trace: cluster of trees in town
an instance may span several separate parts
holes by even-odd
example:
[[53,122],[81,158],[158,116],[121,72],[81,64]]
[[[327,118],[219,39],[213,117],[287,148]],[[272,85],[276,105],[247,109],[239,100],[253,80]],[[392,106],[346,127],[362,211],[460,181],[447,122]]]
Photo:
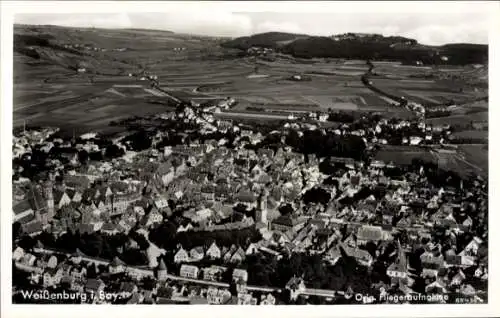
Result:
[[385,272],[388,266],[383,263],[391,261],[390,251],[380,257],[380,262],[375,264],[371,270],[366,267],[358,265],[355,259],[342,252],[342,256],[335,265],[330,265],[323,260],[323,256],[319,254],[293,253],[278,260],[276,257],[265,254],[258,254],[247,256],[245,262],[240,266],[249,272],[248,285],[273,286],[284,288],[289,280],[293,277],[302,277],[309,288],[325,289],[346,291],[350,288],[361,293],[368,293],[372,291],[372,284],[382,282],[390,282]]
[[[90,257],[97,257],[110,260],[116,256],[129,265],[145,265],[149,262],[145,251],[150,245],[146,238],[134,231],[130,231],[128,235],[122,233],[112,234],[105,234],[101,232],[87,233],[81,233],[77,230],[68,229],[67,232],[57,237],[49,231],[44,231],[40,234],[34,237],[27,236],[18,231],[15,238],[19,246],[25,249],[29,250],[36,246],[38,240],[44,247],[66,252],[73,253],[78,249],[84,254]],[[130,239],[137,243],[137,247],[129,248]]]
[[142,151],[151,148],[152,144],[152,139],[149,133],[143,129],[141,129],[136,132],[124,138],[123,141],[126,145],[127,143],[133,151]]
[[340,136],[337,135],[332,132],[328,132],[325,134],[318,130],[312,130],[304,131],[301,137],[296,130],[289,130],[285,140],[286,144],[291,147],[297,152],[305,154],[314,154],[318,157],[324,157],[331,156],[352,158],[358,160],[363,160],[365,156],[365,151],[366,147],[362,138],[354,135]]
[[427,111],[425,115],[427,119],[433,118],[446,117],[451,115],[452,113],[451,111],[445,110],[437,110],[433,111]]
[[62,138],[56,135],[51,137],[46,141],[54,143],[48,152],[43,150],[41,145],[32,146],[31,152],[25,154],[18,158],[13,159],[14,172],[20,167],[22,171],[14,175],[15,180],[20,176],[34,180],[38,179],[49,171],[53,171],[55,167],[53,161],[57,161],[65,167],[70,165],[72,160],[76,159],[80,164],[84,165],[91,161],[95,161],[110,160],[121,156],[125,153],[124,149],[113,144],[111,140],[105,137],[94,138],[88,141],[90,141],[101,149],[98,151],[77,150],[75,145],[87,142],[79,138],[72,140],[69,147],[62,146],[57,139]]
[[305,204],[314,203],[319,203],[324,205],[325,206],[330,202],[331,198],[331,197],[330,193],[326,190],[320,187],[315,187],[305,192],[302,198]]
[[328,121],[334,122],[347,123],[352,123],[354,122],[356,118],[353,113],[335,111],[329,111]]
[[165,222],[150,231],[149,237],[150,241],[162,248],[173,250],[177,250],[178,246],[188,249],[199,246],[209,246],[212,242],[216,242],[220,246],[230,246],[234,244],[245,246],[252,242],[256,242],[261,239],[261,235],[254,227],[250,227],[241,229],[233,230],[201,231],[177,232],[178,227],[175,223],[168,221],[170,222]]

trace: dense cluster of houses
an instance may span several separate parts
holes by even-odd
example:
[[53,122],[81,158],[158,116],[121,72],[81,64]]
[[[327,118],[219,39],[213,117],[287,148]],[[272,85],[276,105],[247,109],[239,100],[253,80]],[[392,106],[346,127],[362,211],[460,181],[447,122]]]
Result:
[[[264,139],[261,133],[242,129],[229,123],[226,128],[239,132],[235,147],[225,147],[222,139],[165,147],[162,151],[151,149],[137,153],[127,150],[123,156],[110,162],[91,162],[85,165],[75,165],[62,171],[49,173],[48,181],[17,180],[14,184],[13,220],[21,224],[23,234],[35,237],[44,230],[58,237],[70,229],[83,233],[128,234],[133,227],[147,238],[152,228],[169,220],[180,208],[182,221],[176,232],[205,232],[256,228],[262,236],[260,241],[243,245],[223,246],[217,242],[186,249],[181,246],[175,251],[174,262],[180,266],[178,278],[218,282],[227,268],[223,266],[200,267],[198,263],[203,260],[221,260],[224,264],[235,266],[231,279],[244,284],[253,273],[237,267],[249,255],[260,253],[271,255],[280,259],[294,253],[320,254],[327,263],[334,265],[345,255],[354,258],[360,266],[371,267],[389,246],[397,243],[396,258],[387,268],[387,277],[406,294],[411,294],[416,276],[426,280],[425,292],[438,291],[443,293],[453,290],[470,293],[481,299],[481,294],[467,281],[487,280],[487,231],[482,236],[475,233],[465,245],[460,240],[472,232],[472,228],[484,225],[487,211],[487,196],[484,192],[485,185],[478,180],[472,189],[441,189],[429,187],[422,173],[407,173],[403,179],[386,176],[387,163],[378,161],[369,165],[338,157],[345,167],[332,176],[321,173],[318,166],[321,160],[311,156],[306,161],[304,155],[293,152],[290,147],[251,150],[244,147]],[[90,279],[82,280],[89,270],[82,262],[82,255],[73,255],[63,262],[56,257],[38,257],[18,247],[14,252],[14,261],[21,268],[30,272],[33,281],[46,287],[68,282],[72,288],[108,289],[99,274]],[[102,263],[98,273],[116,274],[127,271],[138,277],[155,276],[162,281],[167,279],[165,264],[157,258],[164,253],[150,242],[154,250],[148,249],[149,267],[145,272],[128,266],[117,258],[108,263]],[[209,303],[227,303],[227,291],[211,288],[190,298],[207,299]],[[28,153],[30,143],[44,144],[48,131],[15,137],[15,144],[27,145],[23,150]],[[189,108],[179,118],[218,130],[215,122],[207,123],[206,115]],[[275,300],[271,294],[257,299],[247,292],[240,292],[237,298],[237,304],[274,304]],[[303,196],[308,190],[324,190],[332,199],[326,204],[304,203]],[[348,205],[340,203],[354,198],[365,188],[383,188],[386,194],[380,199],[371,194]],[[395,124],[382,120],[373,130],[372,143],[386,126],[397,129],[409,126],[405,121]],[[417,271],[409,266],[408,256],[421,248],[421,270]],[[132,295],[138,295],[137,284],[118,287]],[[439,241],[433,233],[436,226],[446,230]],[[133,299],[138,303],[150,298],[143,292]],[[304,281],[291,283],[294,293],[304,285]],[[366,244],[376,244],[376,254],[369,253]],[[89,147],[93,144],[90,138],[79,147]],[[169,200],[176,202],[176,211],[172,210]],[[431,133],[427,127],[420,127],[422,133]],[[408,143],[413,146],[419,144],[410,137]],[[282,212],[283,206],[288,206],[291,213]],[[401,232],[406,234],[405,239],[399,239]]]

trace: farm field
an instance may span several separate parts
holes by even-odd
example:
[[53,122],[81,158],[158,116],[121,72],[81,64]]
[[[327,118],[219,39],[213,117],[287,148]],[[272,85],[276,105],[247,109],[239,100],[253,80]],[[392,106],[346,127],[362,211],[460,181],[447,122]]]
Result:
[[475,166],[481,170],[483,177],[488,175],[488,145],[458,145],[458,151],[465,161],[470,165]]
[[[150,30],[109,30],[77,29],[43,26],[43,32],[54,35],[61,45],[83,43],[103,49],[97,52],[85,52],[81,56],[47,48],[40,49],[38,60],[15,52],[14,75],[14,124],[18,126],[27,120],[28,124],[37,125],[60,122],[89,129],[104,128],[109,122],[123,117],[160,112],[166,109],[164,105],[148,103],[148,98],[168,99],[167,94],[150,88],[148,82],[129,75],[146,70],[158,76],[159,85],[162,91],[183,100],[214,101],[231,96],[239,102],[232,110],[240,112],[256,107],[275,112],[299,112],[336,110],[352,112],[375,111],[391,115],[409,113],[405,109],[392,105],[391,101],[364,87],[360,78],[369,68],[365,60],[321,59],[303,60],[277,54],[273,62],[252,57],[225,58],[229,52],[219,47],[220,40],[176,34],[171,32]],[[425,67],[404,66],[397,62],[372,61],[377,73],[395,76],[393,80],[385,76],[373,77],[374,85],[398,96],[407,96],[420,103],[439,104],[452,99],[456,101],[467,100],[475,96],[466,90],[461,92],[447,80],[430,80],[411,77],[424,75],[430,70]],[[81,60],[98,74],[76,73],[74,68]],[[467,118],[484,116],[481,112],[450,119],[462,122]],[[288,80],[296,74],[308,75],[311,80],[297,81]],[[31,31],[21,29],[15,32],[29,35]],[[456,73],[455,67],[448,71]],[[429,119],[438,122],[443,119]]]
[[469,114],[464,114],[448,116],[444,117],[432,118],[426,119],[426,123],[432,125],[447,125],[445,124],[454,125],[462,125],[467,124],[471,122],[488,122],[488,112],[482,111],[484,112],[480,112]]
[[428,149],[404,146],[385,146],[376,152],[374,159],[389,163],[391,162],[397,165],[411,165],[414,159],[418,159],[422,160],[426,162],[436,162],[435,158]]
[[452,134],[453,137],[461,139],[465,139],[484,140],[488,140],[488,131],[480,130],[466,130],[468,131],[463,131],[457,132]]
[[471,153],[464,155],[463,151],[460,147],[458,153],[442,153],[432,152],[433,157],[434,156],[437,163],[441,168],[447,170],[452,171],[465,178],[474,177],[479,175],[483,177],[487,177],[488,170],[487,155],[487,149],[485,153],[482,149],[479,154],[471,156]]

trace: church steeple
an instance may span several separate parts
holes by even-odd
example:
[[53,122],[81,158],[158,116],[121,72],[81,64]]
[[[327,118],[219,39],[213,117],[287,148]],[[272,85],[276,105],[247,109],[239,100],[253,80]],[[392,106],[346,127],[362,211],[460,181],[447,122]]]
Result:
[[397,241],[397,252],[398,254],[396,262],[397,264],[401,265],[402,268],[406,269],[407,267],[407,262],[406,255],[404,250],[401,246],[399,239]]
[[263,223],[267,225],[268,224],[267,213],[267,202],[269,194],[268,190],[264,188],[261,192],[259,196],[258,203],[257,212],[256,210],[257,216],[257,222],[259,222]]

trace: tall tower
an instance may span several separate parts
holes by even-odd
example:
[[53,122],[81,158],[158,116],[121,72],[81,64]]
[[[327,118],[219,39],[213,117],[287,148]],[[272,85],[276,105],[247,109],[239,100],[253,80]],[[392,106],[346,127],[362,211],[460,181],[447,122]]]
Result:
[[264,188],[261,193],[259,197],[259,201],[258,206],[256,213],[257,222],[259,222],[263,223],[267,225],[268,224],[267,209],[267,202],[269,194],[268,190]]
[[159,282],[160,281],[165,281],[167,277],[167,269],[163,259],[163,257],[160,261],[157,272]]
[[54,202],[53,193],[53,185],[51,181],[45,181],[42,187],[43,195],[43,197],[45,201],[47,209],[47,220],[52,220],[55,214]]
[[407,262],[405,250],[402,248],[399,238],[397,241],[397,247],[398,251],[397,262],[398,263],[406,270],[407,266]]

